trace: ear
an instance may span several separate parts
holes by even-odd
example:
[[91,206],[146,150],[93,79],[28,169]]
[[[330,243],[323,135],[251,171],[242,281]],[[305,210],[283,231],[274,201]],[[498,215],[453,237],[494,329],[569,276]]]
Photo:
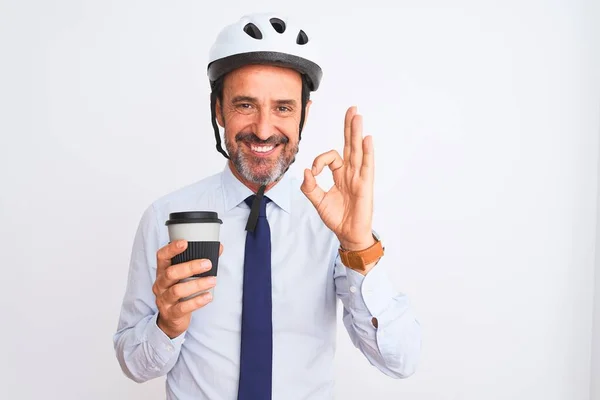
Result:
[[223,128],[224,128],[224,123],[223,114],[222,110],[221,103],[218,97],[216,99],[215,109],[216,119],[218,124]]
[[307,102],[305,110],[305,117],[304,124],[306,124],[307,119],[308,121],[309,111],[310,107],[312,103],[312,100],[309,99]]

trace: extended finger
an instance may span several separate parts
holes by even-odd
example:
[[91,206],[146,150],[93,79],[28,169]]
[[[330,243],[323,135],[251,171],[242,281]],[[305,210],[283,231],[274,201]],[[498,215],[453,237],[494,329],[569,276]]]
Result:
[[185,282],[178,283],[170,287],[162,296],[165,303],[170,304],[174,304],[181,299],[209,289],[216,285],[216,277],[211,276],[209,277],[205,277],[193,279]]
[[363,123],[362,116],[357,114],[353,117],[351,127],[351,143],[350,164],[352,167],[357,169],[361,166],[363,154],[362,147],[362,143]]
[[352,129],[351,126],[353,117],[357,114],[357,107],[352,105],[347,111],[345,116],[344,127],[344,142],[343,159],[348,163],[351,151],[351,133]]
[[156,284],[159,289],[159,292],[166,290],[177,283],[181,280],[207,271],[211,269],[212,263],[206,259],[202,259],[200,260],[193,260],[188,262],[172,265],[166,268],[163,273],[157,276]]
[[326,193],[319,187],[315,178],[311,170],[305,168],[304,175],[304,180],[301,186],[301,190],[304,194],[315,207],[319,205]]
[[320,174],[325,166],[327,165],[331,171],[335,171],[343,166],[343,161],[339,153],[335,150],[331,150],[322,154],[315,158],[313,164],[312,173],[315,177]]
[[179,302],[170,308],[170,314],[175,318],[181,317],[203,307],[207,304],[212,301],[213,298],[211,292],[206,292],[187,300]]
[[187,247],[187,241],[183,240],[177,240],[179,241],[174,241],[164,246],[157,251],[157,276],[166,268],[171,265],[171,259],[177,255],[185,251]]
[[374,152],[373,139],[371,135],[364,137],[363,144],[363,156],[361,170],[360,175],[366,177],[372,177],[374,173]]

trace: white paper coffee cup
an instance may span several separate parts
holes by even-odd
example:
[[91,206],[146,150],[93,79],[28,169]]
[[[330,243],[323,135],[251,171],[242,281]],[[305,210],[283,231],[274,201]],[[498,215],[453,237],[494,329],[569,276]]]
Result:
[[[168,229],[170,241],[185,240],[188,242],[188,247],[184,252],[171,259],[172,265],[190,261],[196,259],[208,259],[212,262],[212,266],[211,270],[193,276],[182,280],[182,282],[207,276],[217,276],[220,244],[219,235],[222,222],[218,217],[217,212],[207,211],[187,211],[170,213],[169,218],[166,222]],[[182,301],[192,298],[207,291],[202,291],[182,299]],[[208,291],[214,295],[212,287]]]

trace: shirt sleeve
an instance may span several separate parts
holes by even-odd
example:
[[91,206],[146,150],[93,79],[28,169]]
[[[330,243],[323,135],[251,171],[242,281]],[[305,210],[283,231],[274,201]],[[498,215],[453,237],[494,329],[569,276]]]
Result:
[[171,340],[157,325],[158,310],[155,303],[155,297],[152,290],[156,272],[156,252],[161,245],[159,235],[156,214],[152,205],[143,214],[135,236],[131,255],[127,285],[122,304],[117,330],[113,338],[115,352],[122,370],[132,380],[139,383],[164,375],[173,367],[179,355],[184,339],[185,333]]
[[[365,276],[343,265],[338,254],[335,258],[334,277],[336,292],[343,304],[343,322],[352,342],[363,354],[371,364],[387,375],[394,378],[406,378],[414,374],[419,360],[421,347],[421,328],[406,295],[395,291],[387,272],[388,265],[384,256]],[[373,318],[377,319],[377,328],[373,323]]]

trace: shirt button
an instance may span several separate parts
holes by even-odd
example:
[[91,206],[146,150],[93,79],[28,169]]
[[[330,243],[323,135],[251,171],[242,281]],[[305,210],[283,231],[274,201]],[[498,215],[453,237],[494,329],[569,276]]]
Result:
[[173,347],[169,345],[165,348],[170,352],[173,351]]
[[351,293],[355,293],[357,290],[355,286],[350,286],[349,290],[350,290]]

